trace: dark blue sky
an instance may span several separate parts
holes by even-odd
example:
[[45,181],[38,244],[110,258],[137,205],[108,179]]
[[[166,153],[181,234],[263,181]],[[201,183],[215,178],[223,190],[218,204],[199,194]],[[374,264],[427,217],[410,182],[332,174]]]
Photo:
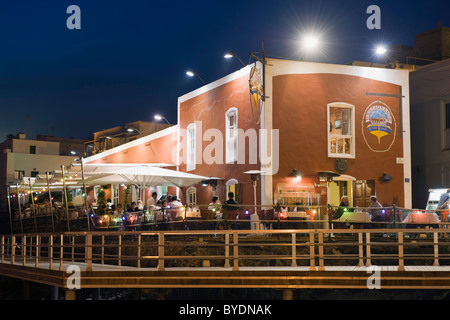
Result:
[[[14,1],[0,0],[0,142],[10,133],[24,132],[33,137],[39,134],[67,137],[86,138],[96,131],[138,120],[152,120],[155,113],[163,113],[172,123],[176,122],[177,98],[203,85],[197,78],[190,78],[185,75],[186,69],[195,69],[206,82],[211,82],[242,67],[238,60],[225,60],[222,55],[229,50],[235,50],[243,61],[249,63],[249,52],[260,52],[262,40],[268,57],[302,59],[298,44],[299,34],[308,30],[320,32],[323,43],[318,61],[333,63],[345,63],[355,60],[374,61],[373,49],[377,43],[398,43],[413,45],[415,34],[442,26],[450,26],[450,0],[424,1],[309,0],[303,1],[244,1],[215,1],[150,1],[134,0],[120,1],[88,0]],[[381,8],[381,30],[370,30],[366,28],[367,7],[374,4]],[[67,7],[73,4],[81,8],[81,30],[70,30],[66,27]]]

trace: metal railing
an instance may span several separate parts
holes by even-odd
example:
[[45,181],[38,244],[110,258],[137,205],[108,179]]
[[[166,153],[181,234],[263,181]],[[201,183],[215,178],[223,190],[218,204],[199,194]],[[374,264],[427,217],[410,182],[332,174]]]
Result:
[[396,266],[402,271],[408,265],[426,265],[431,266],[450,265],[450,246],[449,229],[344,229],[340,230],[320,229],[312,230],[228,230],[125,232],[82,232],[4,235],[0,235],[0,247],[1,263],[32,267],[64,270],[68,264],[83,263],[88,271],[99,266],[125,266],[139,269],[148,268],[161,271],[167,268],[182,267],[215,267],[230,268],[236,271],[243,267],[305,267],[309,270],[324,270],[326,266],[356,266],[385,265]]

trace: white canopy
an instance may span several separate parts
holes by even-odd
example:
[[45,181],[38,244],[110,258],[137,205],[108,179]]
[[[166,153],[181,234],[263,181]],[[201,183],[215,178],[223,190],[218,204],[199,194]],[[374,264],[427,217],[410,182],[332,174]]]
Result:
[[92,185],[97,184],[132,184],[144,187],[153,186],[169,186],[186,187],[204,180],[209,179],[206,177],[192,174],[173,170],[165,169],[152,165],[141,164],[141,165],[131,165],[119,169],[115,168],[112,170],[104,170],[103,172],[95,174],[86,173],[86,184]]

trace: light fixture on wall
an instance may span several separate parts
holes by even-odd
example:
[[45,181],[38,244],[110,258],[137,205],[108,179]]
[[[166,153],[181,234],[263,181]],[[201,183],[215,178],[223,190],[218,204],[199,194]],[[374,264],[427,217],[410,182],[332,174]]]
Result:
[[297,181],[300,181],[302,178],[303,174],[296,169],[292,169],[294,170],[289,174],[290,177],[294,177]]
[[386,182],[390,182],[392,180],[392,176],[389,175],[385,172],[383,172],[383,174],[381,178],[382,181]]

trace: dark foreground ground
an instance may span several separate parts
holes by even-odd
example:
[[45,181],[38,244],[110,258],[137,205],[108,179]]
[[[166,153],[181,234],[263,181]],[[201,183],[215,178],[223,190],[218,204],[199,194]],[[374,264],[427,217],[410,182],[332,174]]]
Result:
[[[217,301],[238,300],[246,301],[253,300],[267,301],[282,300],[283,296],[281,290],[271,289],[102,289],[100,290],[88,289],[76,291],[77,300],[108,300],[112,301],[127,300],[144,300],[148,301],[175,300]],[[412,300],[450,300],[450,290],[427,290],[423,289],[419,290],[412,289],[408,290],[386,290],[332,289],[301,289],[293,291],[293,300],[300,300]],[[24,300],[26,296],[24,290],[23,281],[10,278],[0,277],[0,301]],[[43,285],[31,283],[27,291],[29,300],[50,300],[52,291],[50,287]],[[59,300],[64,300],[64,295],[63,290],[59,289],[58,294]]]

